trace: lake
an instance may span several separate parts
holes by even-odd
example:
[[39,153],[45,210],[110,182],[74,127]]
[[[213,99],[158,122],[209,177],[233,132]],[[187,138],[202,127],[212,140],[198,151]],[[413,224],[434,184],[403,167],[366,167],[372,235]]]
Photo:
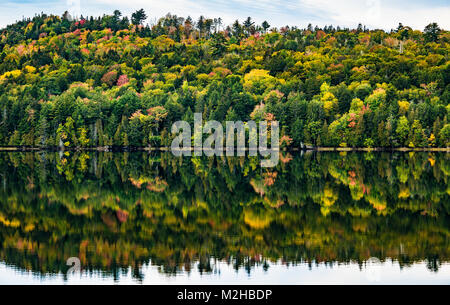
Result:
[[450,284],[450,155],[445,153],[382,153],[332,152],[282,153],[277,168],[261,168],[257,157],[216,157],[178,158],[167,152],[109,153],[105,152],[2,152],[0,160],[0,284],[331,284],[406,284],[411,283]]

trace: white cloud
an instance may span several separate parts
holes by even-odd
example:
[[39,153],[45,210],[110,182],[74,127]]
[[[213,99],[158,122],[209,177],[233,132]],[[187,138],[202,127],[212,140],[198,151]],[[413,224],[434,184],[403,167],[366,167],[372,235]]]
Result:
[[443,28],[450,29],[450,6],[440,0],[440,4],[424,3],[414,0],[407,1],[385,0],[349,0],[345,1],[325,0],[170,0],[62,0],[55,2],[51,0],[38,3],[12,3],[13,0],[7,0],[3,4],[0,13],[0,27],[26,16],[31,16],[39,12],[62,14],[64,10],[70,9],[70,3],[80,1],[80,12],[85,16],[96,16],[111,12],[115,9],[119,9],[126,15],[130,16],[133,11],[144,8],[149,16],[148,22],[154,22],[169,12],[184,17],[189,15],[195,19],[202,15],[210,17],[221,17],[225,24],[230,24],[237,19],[242,20],[250,15],[258,24],[265,20],[274,26],[290,25],[304,27],[309,23],[321,26],[332,24],[354,28],[360,23],[372,28],[380,28],[388,30],[397,27],[399,22],[421,30],[431,22],[436,22]]
[[299,0],[304,6],[314,10],[322,12],[329,16],[324,16],[323,21],[326,24],[332,23],[336,25],[340,25],[354,27],[359,23],[365,24],[371,28],[382,28],[388,30],[392,28],[396,28],[400,22],[413,28],[423,30],[425,26],[431,22],[436,22],[442,27],[446,29],[450,29],[450,6],[446,7],[431,7],[431,5],[426,6],[426,4],[420,6],[414,5],[410,5],[407,0],[403,7],[394,6],[387,1],[375,0],[358,1],[356,0],[343,1],[321,0]]
[[385,27],[392,28],[397,26],[400,21],[405,25],[411,26],[414,29],[424,30],[425,26],[432,22],[436,22],[443,28],[447,30],[450,29],[450,6],[445,8],[427,8],[411,10],[405,9],[387,9],[382,11],[382,16],[381,21],[379,26],[384,28]]
[[[125,7],[136,9],[142,7],[148,11],[153,16],[162,16],[169,12],[182,16],[190,15],[196,17],[203,15],[211,17],[221,17],[227,23],[231,23],[236,19],[243,19],[248,16],[252,16],[256,21],[261,22],[266,19],[272,24],[278,26],[289,24],[303,27],[310,23],[317,24],[321,26],[329,24],[352,27],[356,27],[360,22],[370,28],[382,28],[388,30],[397,27],[399,22],[421,30],[431,22],[437,22],[442,28],[450,29],[450,6],[440,7],[425,4],[419,5],[409,5],[407,0],[403,7],[399,7],[386,0],[349,0],[345,1],[325,0],[237,0],[230,1],[224,0],[209,1],[179,0],[152,1],[138,0],[128,0]],[[91,0],[113,7],[124,7],[123,0]]]

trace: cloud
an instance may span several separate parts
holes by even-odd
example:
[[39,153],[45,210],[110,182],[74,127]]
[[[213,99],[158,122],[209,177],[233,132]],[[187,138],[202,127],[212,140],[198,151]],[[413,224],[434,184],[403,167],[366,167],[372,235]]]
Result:
[[349,0],[345,1],[325,0],[187,0],[75,0],[48,0],[44,1],[32,0],[23,1],[13,0],[6,0],[3,4],[0,13],[0,27],[26,16],[31,16],[42,11],[61,15],[66,10],[72,10],[76,1],[80,3],[79,12],[85,16],[95,16],[111,13],[116,9],[120,9],[125,15],[129,15],[137,9],[144,8],[150,17],[148,21],[153,23],[158,18],[170,13],[185,17],[189,15],[195,19],[202,15],[210,17],[221,17],[227,25],[237,19],[242,20],[249,16],[259,23],[266,20],[273,26],[280,26],[289,25],[303,27],[310,23],[321,26],[332,24],[336,26],[356,27],[360,23],[372,28],[381,28],[387,30],[397,27],[399,22],[421,30],[431,22],[437,22],[442,28],[450,29],[450,6],[447,0],[433,0],[425,2],[417,0]]
[[130,7],[136,9],[142,7],[148,10],[152,16],[162,16],[169,12],[182,16],[190,15],[196,17],[203,15],[213,17],[221,17],[226,23],[231,23],[236,19],[242,20],[248,16],[252,16],[257,22],[268,21],[275,26],[292,25],[303,27],[310,23],[322,26],[330,24],[351,27],[356,27],[360,22],[370,28],[382,28],[388,30],[397,27],[399,22],[417,29],[422,29],[431,22],[437,22],[442,28],[450,29],[450,6],[447,1],[436,0],[425,3],[417,0],[408,1],[390,0],[349,0],[345,1],[325,0],[217,0],[168,0],[162,1],[128,0],[125,7],[122,0],[92,0],[113,7],[122,7],[130,13]]
[[360,23],[364,24],[371,28],[380,28],[388,30],[397,27],[400,22],[415,29],[422,29],[431,22],[436,22],[442,27],[446,29],[450,29],[450,5],[445,5],[440,1],[432,1],[424,4],[417,1],[397,1],[367,0],[359,1],[355,0],[343,1],[321,0],[299,0],[303,5],[313,10],[321,11],[324,15],[322,19],[325,23],[353,27]]

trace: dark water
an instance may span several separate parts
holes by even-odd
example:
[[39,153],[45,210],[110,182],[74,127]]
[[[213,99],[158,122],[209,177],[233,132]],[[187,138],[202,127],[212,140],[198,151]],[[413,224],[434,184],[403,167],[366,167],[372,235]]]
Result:
[[[331,153],[283,154],[281,163],[274,169],[260,169],[258,160],[253,158],[175,158],[169,153],[40,153],[0,153],[0,283],[189,283],[244,283],[255,284],[338,283],[450,283],[450,159],[448,154],[415,153]],[[72,257],[79,258],[82,273],[68,274],[67,260]]]

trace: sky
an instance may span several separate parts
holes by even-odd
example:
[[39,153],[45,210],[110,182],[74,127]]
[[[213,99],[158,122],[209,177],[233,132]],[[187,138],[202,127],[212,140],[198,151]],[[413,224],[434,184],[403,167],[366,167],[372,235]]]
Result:
[[432,22],[437,22],[442,29],[450,30],[450,0],[430,0],[426,1],[410,0],[347,0],[343,1],[331,0],[125,0],[0,0],[0,28],[26,17],[31,17],[40,12],[62,15],[64,11],[68,11],[75,15],[92,16],[98,16],[111,13],[117,8],[125,15],[130,16],[132,12],[144,7],[149,16],[148,23],[155,23],[158,18],[170,13],[185,17],[190,16],[196,19],[201,15],[211,18],[221,17],[226,25],[233,23],[237,19],[241,21],[250,16],[259,24],[267,20],[271,26],[279,27],[287,25],[305,28],[309,23],[321,26],[330,25],[354,28],[361,23],[372,29],[382,29],[389,30],[397,27],[400,22],[415,29],[423,30],[426,25]]

